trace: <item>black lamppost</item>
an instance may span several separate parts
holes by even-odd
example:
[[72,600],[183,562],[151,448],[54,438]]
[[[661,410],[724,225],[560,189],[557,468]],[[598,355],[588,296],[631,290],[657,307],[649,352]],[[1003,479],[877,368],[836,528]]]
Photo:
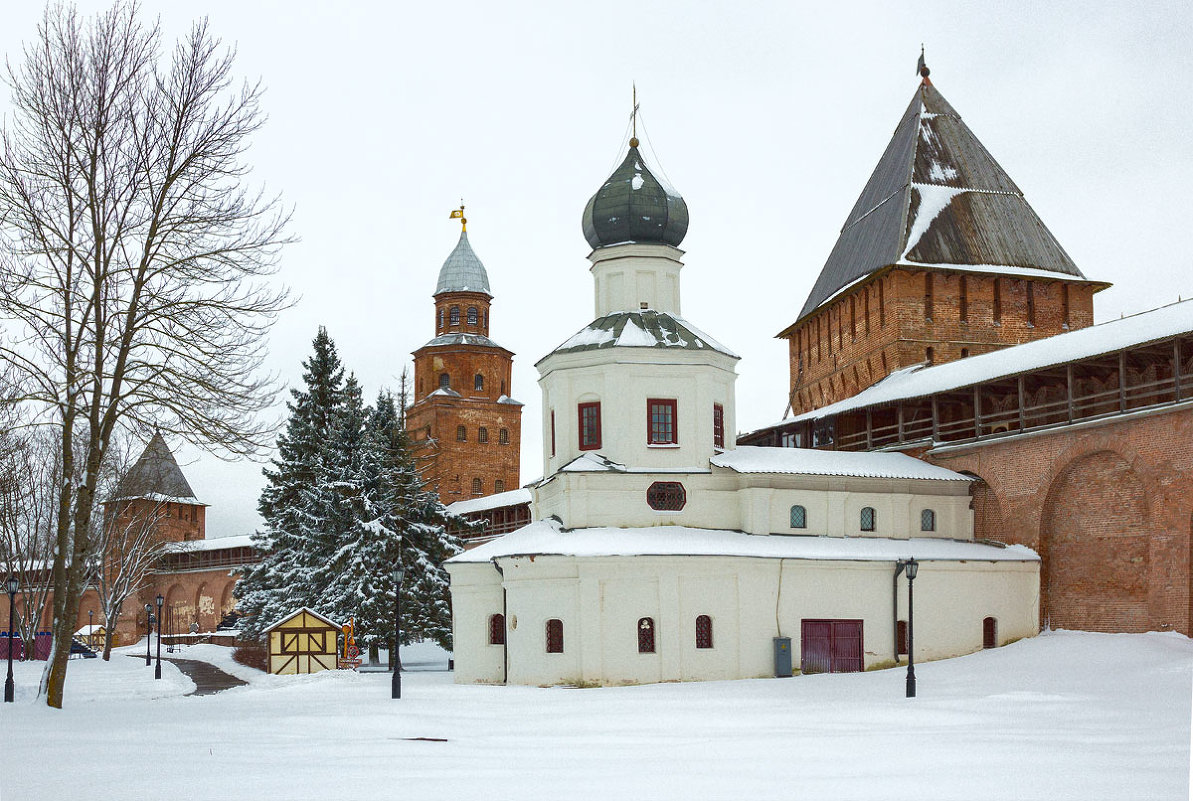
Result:
[[[161,679],[162,675],[161,666],[161,625],[159,625],[157,631],[157,658],[155,670],[155,679]],[[162,619],[162,608],[164,600],[163,596],[159,593],[156,597],[157,617],[159,621]]]
[[401,699],[401,666],[399,654],[400,626],[400,598],[401,584],[404,577],[404,571],[400,564],[394,569],[395,593],[395,635],[392,658],[393,666],[393,673],[391,691],[391,699]]
[[152,604],[146,603],[144,607],[147,617],[147,633],[146,666],[152,665],[151,650],[151,646],[153,627],[154,622],[153,609]]
[[13,656],[13,638],[14,630],[13,626],[15,614],[14,608],[15,602],[15,595],[19,588],[19,581],[13,574],[7,578],[6,587],[10,602],[10,610],[8,646],[8,657],[7,674],[4,691],[4,702],[14,702]]
[[904,566],[908,579],[908,625],[907,629],[908,667],[906,681],[906,697],[911,698],[916,697],[916,680],[914,670],[913,630],[914,621],[913,608],[913,583],[918,571],[918,562],[913,558],[905,562]]

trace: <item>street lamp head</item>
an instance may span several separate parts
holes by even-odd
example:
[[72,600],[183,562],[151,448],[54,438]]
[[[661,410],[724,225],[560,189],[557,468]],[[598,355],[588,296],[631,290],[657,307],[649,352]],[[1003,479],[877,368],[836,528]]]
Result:
[[395,583],[399,584],[403,581],[405,573],[404,569],[400,565],[394,568],[394,577]]
[[156,595],[156,606],[158,607],[159,611],[163,605],[164,599],[160,593]]
[[19,581],[15,575],[10,575],[7,580],[6,587],[8,594],[15,595],[19,589]]
[[144,606],[145,612],[148,614],[152,612],[152,605],[148,603],[147,602]]
[[918,570],[918,563],[914,558],[906,561],[906,572],[909,580],[915,580]]

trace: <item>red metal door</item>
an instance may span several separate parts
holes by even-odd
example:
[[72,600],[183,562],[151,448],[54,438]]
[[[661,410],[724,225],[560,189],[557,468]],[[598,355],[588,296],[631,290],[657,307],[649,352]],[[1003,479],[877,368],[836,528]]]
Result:
[[802,620],[801,625],[801,673],[815,673],[860,672],[863,668],[863,629],[861,620]]

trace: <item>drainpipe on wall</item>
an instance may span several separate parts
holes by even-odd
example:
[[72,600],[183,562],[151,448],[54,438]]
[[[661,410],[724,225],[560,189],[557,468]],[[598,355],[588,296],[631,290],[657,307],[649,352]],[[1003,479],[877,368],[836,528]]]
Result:
[[495,556],[490,561],[501,577],[502,579],[502,617],[504,629],[502,641],[503,655],[503,672],[502,685],[508,684],[508,635],[509,627],[506,589],[504,585],[504,573]]
[[904,570],[904,565],[902,561],[896,561],[895,566],[892,583],[892,608],[893,642],[894,660],[896,665],[900,663],[899,657],[898,616],[898,578]]

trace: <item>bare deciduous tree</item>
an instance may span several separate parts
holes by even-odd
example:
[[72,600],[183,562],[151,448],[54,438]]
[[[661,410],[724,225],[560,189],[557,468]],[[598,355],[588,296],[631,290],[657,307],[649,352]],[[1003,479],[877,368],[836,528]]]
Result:
[[79,477],[59,487],[53,570],[54,644],[40,690],[51,707],[61,706],[75,612],[87,575],[87,553],[101,465],[118,426],[145,433],[153,424],[196,444],[242,455],[266,446],[270,431],[257,417],[272,402],[275,386],[258,377],[266,332],[288,299],[267,282],[286,237],[287,214],[278,200],[245,187],[248,137],[261,126],[260,85],[232,86],[232,52],[221,47],[202,20],[163,58],[159,28],[141,23],[136,3],[120,0],[111,10],[86,20],[70,5],[49,6],[21,61],[7,71],[14,111],[0,142],[0,223],[3,242],[0,317],[7,337],[0,343],[0,362],[12,366],[20,403],[34,422],[56,428],[64,475]]
[[57,458],[59,451],[48,431],[34,431],[6,428],[0,435],[0,564],[6,574],[17,577],[21,608],[14,621],[16,629],[24,641],[26,653],[32,653],[35,637],[51,595],[51,576],[58,490],[61,480],[60,464]]

